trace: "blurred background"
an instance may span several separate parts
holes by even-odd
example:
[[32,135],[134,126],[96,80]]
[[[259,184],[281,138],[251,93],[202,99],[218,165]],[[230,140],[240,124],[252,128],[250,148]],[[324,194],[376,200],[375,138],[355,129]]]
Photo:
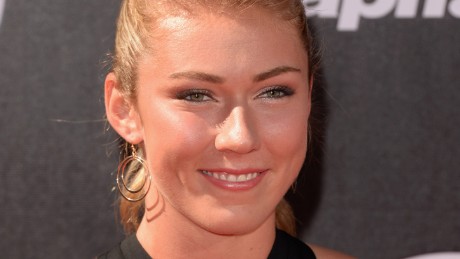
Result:
[[[460,251],[460,0],[377,0],[373,1],[325,0],[304,2],[308,9],[317,44],[323,53],[321,68],[315,83],[313,125],[317,134],[296,189],[288,194],[298,215],[299,235],[303,240],[340,250],[362,258],[399,258],[432,252]],[[107,70],[107,54],[112,50],[119,0],[0,0],[0,163],[0,249],[3,258],[91,258],[113,246],[124,237],[116,216],[114,202],[117,193],[113,190],[118,159],[116,136],[104,121],[103,80]]]

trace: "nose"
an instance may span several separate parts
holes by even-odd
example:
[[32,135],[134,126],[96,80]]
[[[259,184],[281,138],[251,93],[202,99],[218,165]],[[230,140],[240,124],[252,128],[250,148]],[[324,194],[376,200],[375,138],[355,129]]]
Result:
[[256,126],[256,122],[251,117],[248,110],[240,106],[238,107],[234,107],[223,122],[218,128],[218,132],[215,141],[216,150],[227,152],[232,152],[242,154],[251,152],[259,148],[259,143]]

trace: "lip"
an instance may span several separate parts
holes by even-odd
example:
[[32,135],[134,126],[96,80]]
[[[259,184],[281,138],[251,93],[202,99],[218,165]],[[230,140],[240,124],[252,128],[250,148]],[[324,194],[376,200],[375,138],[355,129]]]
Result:
[[241,169],[218,168],[214,168],[210,169],[209,168],[205,169],[199,169],[200,174],[202,175],[209,181],[214,185],[225,190],[236,191],[242,191],[251,189],[258,185],[268,170],[268,169],[251,168]]

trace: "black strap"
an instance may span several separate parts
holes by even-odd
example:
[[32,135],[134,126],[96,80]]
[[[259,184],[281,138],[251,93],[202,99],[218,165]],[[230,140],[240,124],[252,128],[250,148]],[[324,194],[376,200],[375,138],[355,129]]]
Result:
[[301,241],[291,236],[285,232],[277,229],[276,234],[275,241],[271,251],[267,259],[317,259],[311,248]]
[[135,234],[129,236],[119,244],[107,252],[98,256],[97,259],[152,259],[143,248],[139,242]]
[[[310,247],[301,241],[280,230],[276,230],[276,235],[274,244],[270,253],[267,259],[317,259]],[[97,259],[152,259],[143,248],[135,235],[131,235],[114,248],[107,252],[98,256]]]

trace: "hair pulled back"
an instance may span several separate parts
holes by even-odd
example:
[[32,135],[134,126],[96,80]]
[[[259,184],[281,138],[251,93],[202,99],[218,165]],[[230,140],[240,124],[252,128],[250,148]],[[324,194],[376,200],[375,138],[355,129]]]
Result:
[[[117,79],[117,86],[129,101],[135,101],[137,92],[136,85],[137,79],[138,61],[142,54],[151,50],[148,43],[159,20],[167,16],[176,14],[183,15],[193,14],[193,10],[206,10],[212,12],[228,11],[235,12],[242,11],[253,6],[262,8],[285,21],[290,22],[296,29],[308,55],[309,79],[313,76],[317,69],[319,57],[312,45],[311,33],[307,25],[304,6],[301,0],[176,0],[123,0],[117,23],[115,43],[115,51],[112,62],[112,69]],[[120,197],[119,202],[120,219],[126,233],[132,233],[136,231],[144,214],[144,201],[130,202]],[[295,219],[290,205],[282,198],[276,209],[276,226],[295,236]],[[130,155],[123,152],[126,148],[122,148],[122,156]],[[128,144],[123,142],[122,146]]]

